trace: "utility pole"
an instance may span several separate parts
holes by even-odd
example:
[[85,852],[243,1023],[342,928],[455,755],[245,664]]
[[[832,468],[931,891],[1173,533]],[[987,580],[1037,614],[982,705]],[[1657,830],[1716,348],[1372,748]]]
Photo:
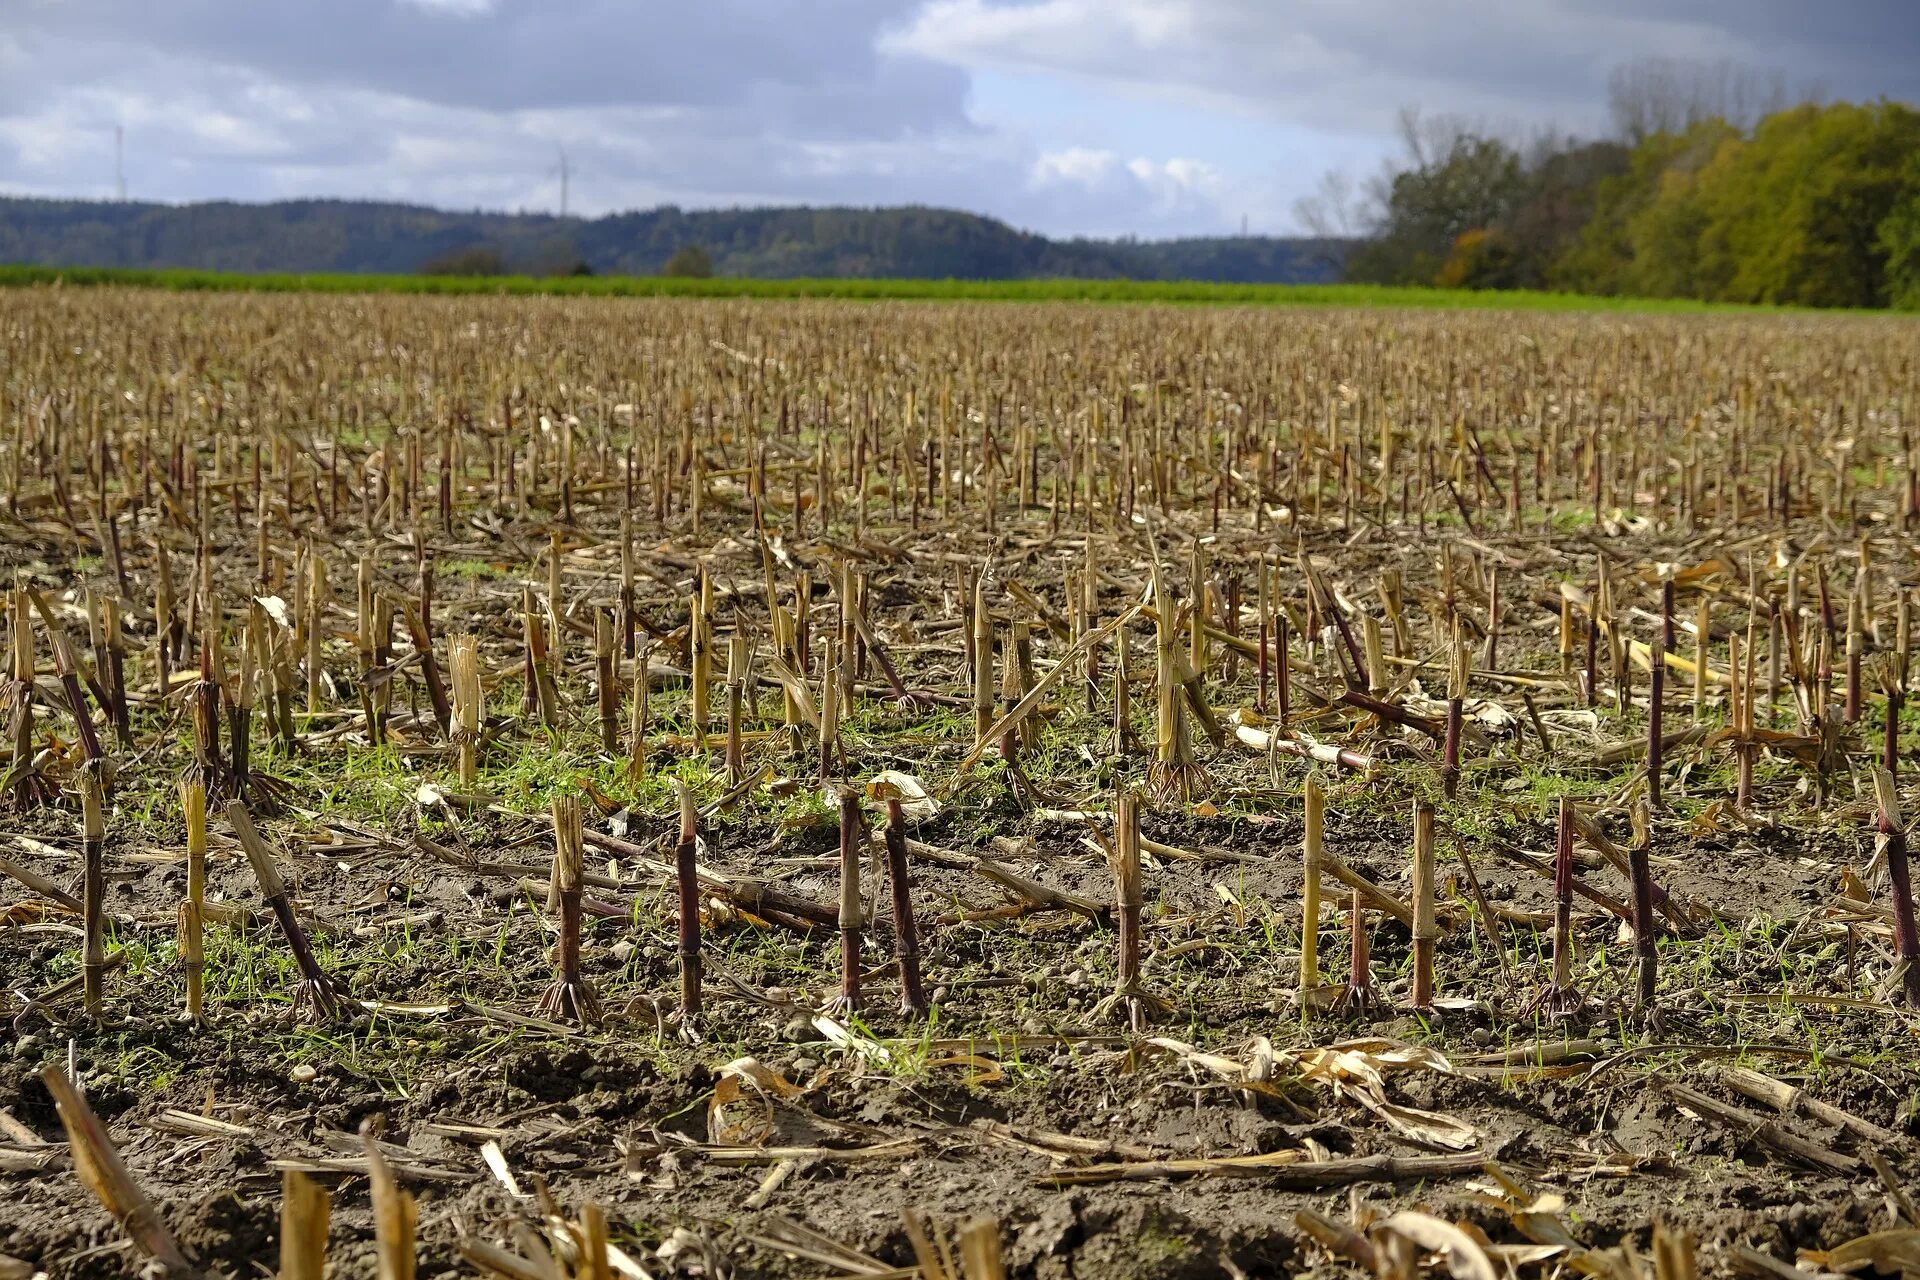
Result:
[[124,203],[127,198],[126,183],[124,169],[124,127],[116,123],[115,130],[115,173],[116,197],[118,201]]
[[565,150],[562,146],[559,150],[559,168],[560,190],[559,215],[563,219],[567,217],[568,211],[569,180],[570,174],[569,161]]

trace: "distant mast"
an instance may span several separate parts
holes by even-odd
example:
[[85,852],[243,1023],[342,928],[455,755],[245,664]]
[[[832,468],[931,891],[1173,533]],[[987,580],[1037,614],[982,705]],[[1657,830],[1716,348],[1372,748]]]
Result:
[[115,176],[116,198],[118,202],[124,203],[127,198],[126,183],[124,169],[124,127],[116,123],[115,130]]
[[559,175],[560,187],[559,216],[564,220],[568,214],[570,167],[568,156],[563,146],[559,150]]

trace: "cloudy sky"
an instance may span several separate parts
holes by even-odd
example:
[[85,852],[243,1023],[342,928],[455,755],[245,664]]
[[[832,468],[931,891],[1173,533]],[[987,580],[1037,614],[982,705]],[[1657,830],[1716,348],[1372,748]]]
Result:
[[589,214],[660,204],[929,203],[982,211],[1047,234],[1155,235],[1295,230],[1293,204],[1329,168],[1369,174],[1393,148],[1394,119],[1407,104],[1512,129],[1602,129],[1608,69],[1640,57],[1723,60],[1772,69],[1838,97],[1920,99],[1920,11],[1908,0],[1158,0],[0,0],[0,193],[108,197],[114,193],[114,126],[124,127],[128,195],[166,201],[332,195],[503,209],[556,207],[560,149],[570,157],[572,211]]

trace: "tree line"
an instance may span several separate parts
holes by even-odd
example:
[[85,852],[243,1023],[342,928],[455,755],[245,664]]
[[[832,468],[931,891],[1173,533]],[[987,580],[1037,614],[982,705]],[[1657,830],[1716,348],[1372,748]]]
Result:
[[224,271],[653,276],[663,274],[757,277],[1208,280],[1229,283],[1325,283],[1337,280],[1342,246],[1322,241],[1254,236],[1148,241],[1049,238],[971,213],[926,207],[681,209],[670,206],[590,218],[561,218],[539,213],[462,212],[363,201],[307,200],[252,204],[225,202],[173,205],[0,198],[0,262],[69,266],[193,268]]
[[1598,294],[1816,306],[1920,308],[1920,112],[1905,103],[1792,101],[1784,86],[1735,69],[1654,62],[1625,69],[1613,79],[1614,136],[1589,141],[1565,136],[1518,143],[1449,119],[1402,116],[1403,158],[1359,194],[1334,177],[1298,210],[1308,225],[1324,231],[1339,227],[1364,236],[1345,263],[1350,281],[1482,289],[1534,288]]

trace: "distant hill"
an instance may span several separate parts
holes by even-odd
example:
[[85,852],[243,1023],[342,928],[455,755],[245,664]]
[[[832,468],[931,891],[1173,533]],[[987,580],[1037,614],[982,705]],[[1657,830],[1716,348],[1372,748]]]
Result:
[[527,213],[454,212],[408,205],[336,200],[308,200],[258,204],[216,202],[182,205],[0,198],[0,262],[69,266],[176,267],[234,271],[412,273],[447,257],[483,250],[517,273],[560,275],[582,264],[598,275],[658,275],[676,249],[703,247],[717,275],[766,278],[829,277],[1003,279],[1064,278],[1222,281],[1238,283],[1308,283],[1338,280],[1345,249],[1339,242],[1265,237],[1204,238],[1157,241],[1053,240],[971,213],[917,206],[872,209],[795,207],[688,211],[671,206],[586,219]]

